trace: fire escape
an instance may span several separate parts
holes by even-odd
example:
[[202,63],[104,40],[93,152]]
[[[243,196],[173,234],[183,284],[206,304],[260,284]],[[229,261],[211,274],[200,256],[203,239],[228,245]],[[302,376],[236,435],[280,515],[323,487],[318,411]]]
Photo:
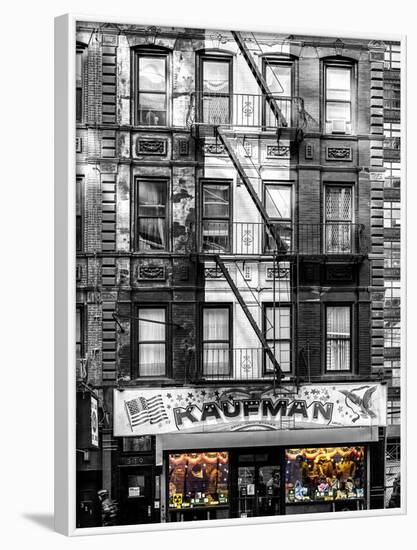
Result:
[[[256,45],[250,51],[241,32],[231,32],[260,90],[260,94],[232,94],[225,108],[224,98],[212,94],[208,97],[201,91],[195,92],[189,118],[192,134],[198,142],[213,137],[229,158],[239,177],[239,184],[243,184],[262,222],[230,222],[230,242],[226,247],[222,243],[223,225],[214,223],[209,226],[196,228],[196,260],[201,263],[211,262],[215,265],[220,277],[224,277],[243,311],[259,342],[263,357],[262,364],[270,362],[269,376],[264,373],[259,378],[272,380],[274,387],[279,386],[286,375],[278,359],[275,347],[275,323],[267,319],[262,307],[243,275],[245,261],[263,260],[272,264],[273,321],[275,319],[275,310],[281,306],[281,298],[286,290],[280,287],[288,284],[288,280],[283,283],[279,273],[289,273],[289,298],[294,310],[298,311],[298,284],[300,255],[309,255],[324,252],[315,249],[323,243],[322,227],[281,222],[271,218],[255,187],[261,188],[262,177],[259,169],[247,152],[246,139],[260,134],[262,139],[269,140],[279,147],[280,142],[290,143],[290,150],[294,152],[303,138],[303,128],[306,123],[302,98],[288,97],[272,93],[251,52],[263,53],[254,35],[250,41]],[[258,325],[227,265],[233,265],[233,272],[239,273],[254,301],[262,312],[263,328]],[[272,330],[274,343],[272,347],[265,335]],[[345,236],[350,247],[351,234]],[[237,377],[240,381],[246,377],[241,374]],[[302,357],[306,363],[306,353]]]

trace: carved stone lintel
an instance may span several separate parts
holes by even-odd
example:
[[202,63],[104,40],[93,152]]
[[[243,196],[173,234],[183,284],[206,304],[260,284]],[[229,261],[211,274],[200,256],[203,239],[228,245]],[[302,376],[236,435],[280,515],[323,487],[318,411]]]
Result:
[[166,155],[167,148],[167,144],[166,140],[146,139],[137,139],[137,154],[140,155],[144,154],[149,155],[157,155],[162,156]]
[[329,160],[348,161],[352,161],[352,147],[327,147],[326,152],[326,159]]
[[140,265],[138,269],[138,280],[165,280],[166,276],[165,271],[165,267],[160,265],[154,265]]
[[220,269],[217,268],[217,266],[215,267],[205,267],[204,272],[205,279],[224,279],[224,277]]
[[223,144],[219,143],[204,143],[202,149],[203,147],[203,150],[204,154],[213,155],[218,155],[223,154],[225,153],[225,149]]
[[266,153],[267,158],[289,158],[290,156],[290,147],[288,146],[276,146],[268,145],[267,148],[267,155]]

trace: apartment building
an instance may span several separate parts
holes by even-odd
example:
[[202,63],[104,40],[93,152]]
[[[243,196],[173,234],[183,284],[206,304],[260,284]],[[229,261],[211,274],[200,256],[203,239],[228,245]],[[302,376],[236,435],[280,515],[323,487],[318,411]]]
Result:
[[390,381],[388,290],[388,241],[388,220],[398,219],[387,182],[387,132],[396,132],[395,124],[386,117],[386,45],[378,41],[338,38],[85,23],[77,24],[77,462],[77,525],[83,528],[101,523],[97,491],[105,487],[119,506],[118,524],[206,520],[384,508],[385,500],[386,449],[393,437],[386,416],[398,387]]

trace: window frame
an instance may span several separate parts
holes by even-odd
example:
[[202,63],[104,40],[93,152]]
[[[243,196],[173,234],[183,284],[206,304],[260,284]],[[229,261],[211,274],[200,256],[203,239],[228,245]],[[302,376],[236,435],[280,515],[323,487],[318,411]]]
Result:
[[[266,83],[267,81],[267,67],[272,65],[279,66],[286,66],[290,68],[291,76],[291,93],[289,97],[294,98],[296,89],[296,63],[294,58],[285,56],[276,56],[266,55],[262,57],[262,75]],[[262,126],[265,128],[270,127],[266,125],[267,120],[267,102],[263,97],[262,102]],[[286,116],[287,123],[291,126],[293,126],[292,117],[293,119],[293,113],[292,102],[290,102],[290,121]],[[289,96],[284,96],[282,97],[286,98]]]
[[84,208],[84,191],[85,177],[82,175],[77,175],[76,178],[76,252],[82,252],[84,247],[84,233],[83,229],[84,215],[83,216]]
[[[354,359],[353,355],[354,351],[354,303],[334,302],[328,302],[324,304],[324,358],[325,356],[324,365],[324,373],[327,375],[343,375],[347,373],[354,374]],[[341,308],[339,307],[348,308],[349,312],[349,338],[329,338],[328,333],[328,327],[327,323],[328,319],[328,312],[329,308]],[[349,340],[349,367],[345,369],[328,369],[328,341],[332,340]]]
[[[169,366],[172,362],[170,360],[172,354],[171,351],[171,332],[170,328],[171,312],[170,304],[166,303],[161,303],[157,304],[153,302],[142,302],[134,304],[134,321],[133,342],[134,346],[133,363],[133,375],[137,380],[158,379],[166,378],[170,376],[170,370]],[[143,343],[158,343],[156,344],[164,343],[165,347],[165,368],[163,374],[149,375],[140,375],[140,359],[139,347],[141,342],[139,333],[140,319],[140,309],[159,309],[165,311],[165,337],[164,341],[156,340],[155,341],[147,340]]]
[[[291,237],[290,250],[293,250],[294,232],[294,190],[295,188],[293,183],[286,181],[262,180],[262,184],[263,204],[267,213],[268,217],[272,223],[289,224],[291,229],[290,232]],[[290,218],[278,218],[268,215],[266,202],[267,190],[268,186],[275,187],[288,188],[290,192]],[[270,253],[273,249],[268,247],[267,229],[265,226],[263,233],[263,241],[262,248],[265,253]]]
[[[289,310],[290,328],[289,326],[290,338],[277,338],[273,339],[267,338],[267,308],[273,310],[274,306],[273,302],[262,302],[262,332],[272,352],[279,362],[279,359],[275,353],[275,349],[274,346],[271,347],[270,343],[274,344],[274,342],[289,342],[289,350],[290,354],[289,363],[289,371],[282,370],[284,376],[290,376],[294,373],[293,362],[293,356],[294,358],[293,347],[294,341],[293,310],[291,302],[282,302],[278,305],[274,305],[276,310],[285,308]],[[268,358],[267,353],[263,349],[263,360],[262,371],[264,376],[273,375],[273,370],[267,370]]]
[[[344,135],[351,135],[355,133],[356,125],[357,91],[357,65],[355,61],[347,58],[328,58],[323,60],[323,88],[322,121],[324,128],[324,133]],[[327,81],[328,80],[327,71],[332,68],[341,69],[349,69],[350,73],[350,101],[343,100],[327,99]],[[346,132],[331,131],[327,133],[326,126],[334,120],[340,120],[338,119],[334,119],[328,120],[327,115],[327,103],[350,103],[350,121],[346,121]],[[348,129],[348,124],[350,124],[350,132]]]
[[[133,87],[132,102],[132,121],[134,125],[147,128],[167,128],[171,127],[171,100],[172,96],[171,89],[171,79],[170,60],[171,62],[170,50],[161,47],[152,46],[142,47],[133,49],[132,54],[132,65],[133,69],[132,80]],[[140,57],[147,58],[163,58],[165,61],[165,92],[141,90],[140,86],[139,61]],[[139,93],[149,93],[159,95],[165,95],[165,124],[147,124],[140,122],[139,108],[140,108]]]
[[[397,200],[384,200],[383,205],[383,225],[384,229],[397,230],[401,230],[401,202]],[[393,212],[399,212],[399,217],[393,217]],[[398,221],[398,223],[395,222]]]
[[[85,110],[86,88],[86,78],[85,71],[86,73],[87,50],[87,45],[77,41],[76,46],[76,57],[75,61],[76,65],[75,76],[76,80],[75,85],[76,92],[75,105],[75,116],[76,124],[83,124],[85,121]],[[81,61],[81,75],[80,86],[77,80],[77,61],[78,55],[80,55]],[[78,90],[80,90],[80,94],[78,94]]]
[[[201,233],[200,237],[201,249],[204,250],[204,222],[209,221],[221,223],[222,222],[228,224],[228,245],[227,250],[219,253],[226,254],[233,252],[233,187],[233,181],[229,179],[200,179],[200,188],[201,196],[200,205]],[[204,214],[204,187],[212,185],[228,185],[229,211],[228,217],[219,217],[221,216],[213,217],[206,217]]]
[[[133,198],[134,202],[133,206],[134,216],[132,242],[134,242],[134,250],[142,253],[143,254],[169,253],[171,250],[171,242],[170,225],[171,212],[170,189],[170,182],[168,178],[162,177],[152,177],[136,176],[134,179],[134,189]],[[156,182],[163,183],[165,186],[166,195],[165,208],[165,216],[159,216],[139,215],[139,186],[141,182]],[[140,244],[140,240],[139,229],[140,225],[139,220],[142,219],[164,219],[164,233],[166,245],[164,248],[158,249],[141,249]]]
[[[333,254],[346,254],[353,253],[357,244],[353,230],[355,223],[355,182],[345,182],[325,181],[323,184],[323,222],[322,239],[323,237],[322,249],[324,253]],[[350,220],[332,219],[327,219],[327,208],[328,192],[329,188],[346,189],[350,189],[351,196],[350,201],[350,205],[351,213]],[[343,224],[350,225],[350,252],[339,251],[337,252],[329,252],[327,248],[328,246],[327,227],[332,225],[332,223],[340,226]]]
[[[229,104],[229,120],[227,124],[232,124],[234,119],[233,106],[233,55],[225,53],[212,53],[204,51],[198,54],[198,65],[197,63],[198,71],[197,79],[198,85],[198,99],[196,105],[197,113],[197,121],[202,123],[202,122],[210,124],[210,121],[204,121],[204,108],[203,103],[205,97],[228,97],[229,99],[228,106]],[[229,89],[228,93],[212,93],[204,91],[204,63],[207,61],[228,63],[228,67]]]
[[[233,303],[227,302],[205,302],[201,304],[200,313],[200,332],[201,336],[200,340],[201,344],[200,363],[201,367],[200,370],[202,378],[217,379],[221,379],[222,377],[229,378],[233,375],[234,370],[233,359]],[[204,369],[204,355],[205,343],[229,343],[229,370],[227,374],[215,375],[205,374]],[[220,340],[204,340],[204,311],[207,309],[223,309],[228,311],[228,339]]]

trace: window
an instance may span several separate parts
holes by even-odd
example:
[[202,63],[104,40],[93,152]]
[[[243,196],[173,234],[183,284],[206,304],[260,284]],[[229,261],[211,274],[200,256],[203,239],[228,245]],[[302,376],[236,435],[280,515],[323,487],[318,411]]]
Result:
[[331,133],[350,133],[353,120],[352,89],[353,89],[353,69],[352,65],[331,63],[325,65],[325,112],[326,132]]
[[[270,219],[278,230],[279,235],[289,249],[291,249],[292,239],[292,186],[273,183],[265,183],[264,188],[264,202],[266,211]],[[276,249],[276,242],[266,228],[265,233],[265,247],[266,251],[270,251]]]
[[152,449],[152,436],[146,435],[145,436],[135,437],[122,437],[122,448],[123,452],[133,452],[137,453],[150,452]]
[[213,252],[227,253],[231,251],[231,242],[230,233],[231,219],[230,196],[230,184],[221,182],[203,182],[202,189],[202,214],[203,226],[202,230],[203,250]]
[[145,51],[142,52],[136,52],[136,123],[140,125],[153,126],[165,126],[168,124],[167,83],[167,52]]
[[169,455],[169,508],[174,510],[206,507],[223,506],[228,504],[229,468],[229,459],[228,452],[222,451],[209,451],[211,452],[181,453]]
[[400,268],[400,242],[392,241],[384,241],[384,268]]
[[[265,337],[269,346],[273,352],[283,372],[291,372],[291,308],[288,306],[276,306],[266,305],[264,308],[264,329]],[[273,373],[273,366],[269,358],[265,354],[265,369],[266,373]]]
[[82,214],[82,207],[83,203],[82,199],[83,193],[83,186],[84,178],[80,176],[76,178],[76,250],[81,252],[82,248],[83,239],[82,228],[83,223]]
[[384,135],[385,137],[383,145],[385,149],[394,149],[400,151],[400,140],[401,132],[399,123],[393,123],[389,122],[384,124]]
[[138,373],[139,377],[147,377],[164,376],[166,372],[167,338],[166,331],[167,311],[165,307],[141,307],[138,308]]
[[398,400],[389,400],[387,403],[387,420],[389,425],[398,425],[400,424],[401,416],[400,408],[402,403]]
[[401,369],[399,360],[384,360],[384,369],[388,372],[386,373],[391,375],[391,379],[390,381],[392,387],[400,387],[401,383]]
[[285,503],[322,501],[333,502],[354,499],[361,499],[365,498],[366,480],[365,447],[341,447],[319,448],[295,448],[285,449],[286,466],[285,471]]
[[387,280],[387,278],[384,282],[385,291],[384,302],[384,308],[399,308],[400,306],[401,286],[401,282],[398,280]]
[[167,250],[167,181],[163,180],[137,180],[137,246],[140,251]]
[[392,81],[384,80],[383,101],[384,109],[398,111],[397,116],[399,116],[399,112],[401,107],[401,98],[400,81]]
[[388,201],[384,201],[384,228],[400,228],[401,220],[400,221],[401,213],[401,206],[400,202]]
[[400,188],[400,184],[401,168],[400,163],[396,162],[384,162],[385,173],[384,186],[386,188]]
[[401,331],[400,326],[400,321],[393,319],[384,319],[384,347],[389,348],[399,348],[400,346]]
[[353,190],[352,186],[326,185],[325,192],[325,252],[333,254],[349,253],[352,252],[352,200]]
[[[291,126],[291,113],[293,90],[293,63],[290,61],[281,61],[265,58],[263,61],[263,75],[269,90],[276,100],[276,103],[289,126]],[[264,105],[265,113],[265,126],[270,127],[277,127],[277,121],[269,106],[265,101]]]
[[200,111],[203,122],[211,124],[228,124],[231,120],[232,68],[232,59],[229,57],[210,57],[202,56],[200,60],[201,66],[201,82]]
[[387,44],[386,49],[384,53],[384,65],[385,69],[400,69],[401,56],[400,49],[400,44]]
[[351,370],[351,306],[326,306],[326,371],[347,371]]
[[76,54],[76,122],[82,122],[84,117],[83,116],[83,111],[84,103],[83,99],[84,91],[84,63],[86,51],[86,48],[81,46],[82,45],[77,45]]
[[231,332],[230,313],[231,311],[229,307],[207,306],[203,308],[203,375],[206,376],[220,377],[229,375],[231,363],[230,359],[231,349]]
[[86,375],[85,353],[84,332],[84,309],[82,305],[76,305],[76,331],[75,335],[76,351],[76,371],[77,379],[85,379]]

